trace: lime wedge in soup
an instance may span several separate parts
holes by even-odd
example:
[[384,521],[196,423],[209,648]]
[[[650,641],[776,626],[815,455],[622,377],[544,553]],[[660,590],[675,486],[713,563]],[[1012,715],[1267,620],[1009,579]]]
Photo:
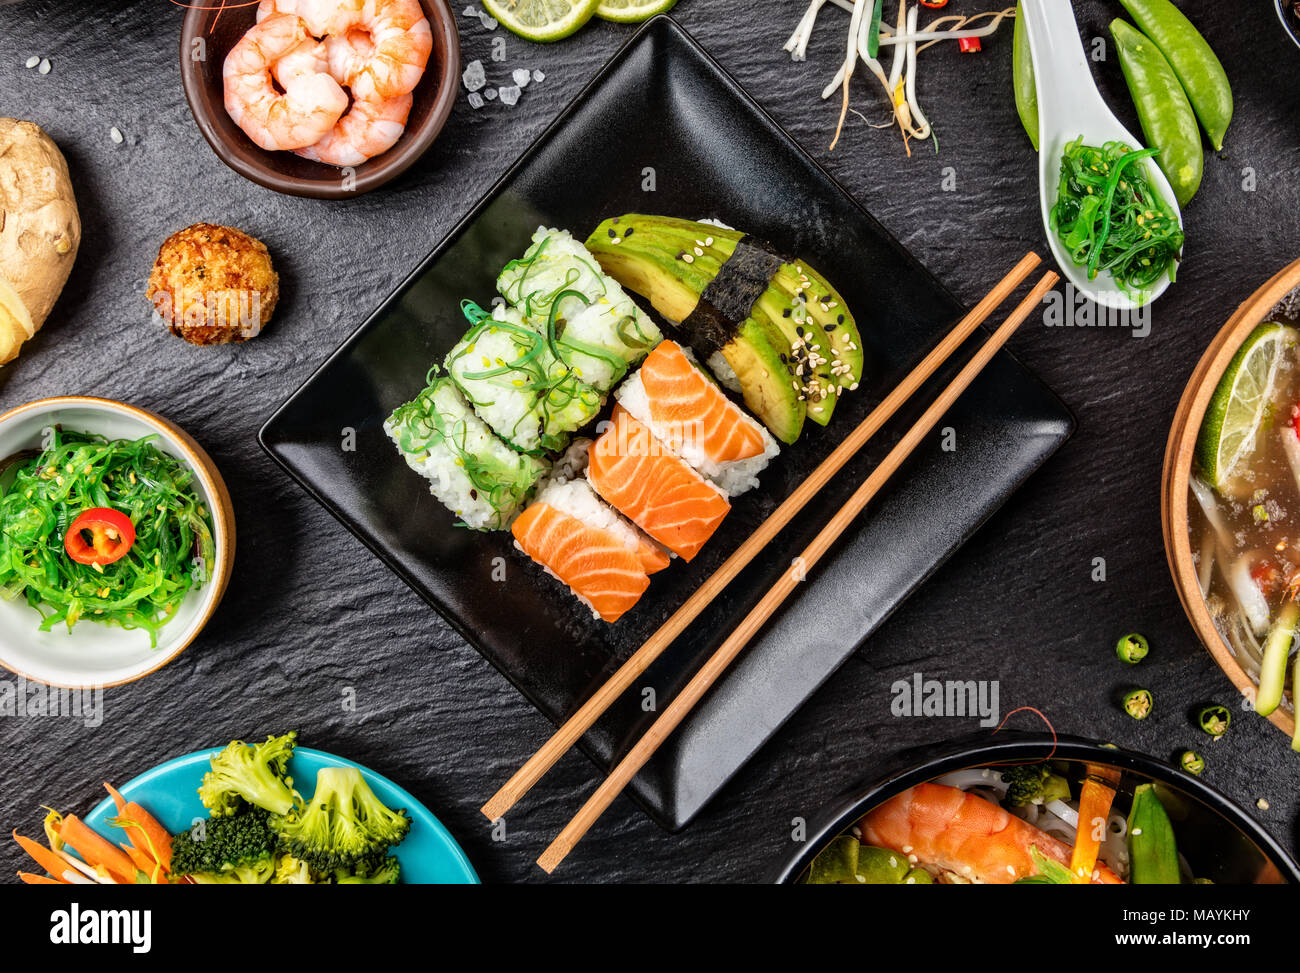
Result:
[[1202,474],[1220,492],[1239,464],[1254,451],[1260,429],[1268,417],[1276,396],[1279,367],[1297,338],[1296,331],[1277,323],[1270,322],[1261,325],[1251,333],[1231,360],[1217,387],[1208,407],[1197,442],[1196,459]]

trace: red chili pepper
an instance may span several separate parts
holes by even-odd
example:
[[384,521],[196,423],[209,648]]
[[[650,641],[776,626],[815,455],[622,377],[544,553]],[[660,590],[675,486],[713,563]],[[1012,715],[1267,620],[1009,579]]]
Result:
[[962,53],[970,53],[979,52],[982,50],[980,37],[959,38],[959,51]]
[[919,0],[920,4],[923,6],[934,9],[939,9],[945,7],[949,0]]
[[[116,562],[125,556],[135,542],[136,534],[131,520],[123,514],[110,508],[91,508],[81,513],[70,525],[65,535],[65,551],[75,561],[82,564],[103,566]],[[90,534],[91,542],[87,542],[84,533]]]

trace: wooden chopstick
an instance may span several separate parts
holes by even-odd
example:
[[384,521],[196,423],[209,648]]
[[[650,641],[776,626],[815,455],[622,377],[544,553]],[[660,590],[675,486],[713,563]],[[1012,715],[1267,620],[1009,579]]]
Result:
[[1040,262],[1040,256],[1029,252],[951,331],[767,519],[608,680],[552,736],[480,810],[489,820],[496,821],[530,790],[676,638],[825,485],[829,479],[845,465],[1026,278]]
[[746,645],[861,512],[1001,348],[1060,278],[1049,270],[949,384],[795,561],[797,567],[786,571],[663,712],[536,862],[549,874],[559,864],[737,656]]

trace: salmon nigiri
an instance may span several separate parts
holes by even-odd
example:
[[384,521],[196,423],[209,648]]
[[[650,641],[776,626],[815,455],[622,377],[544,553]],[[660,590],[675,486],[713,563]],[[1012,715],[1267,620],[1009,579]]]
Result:
[[616,532],[591,525],[545,502],[534,502],[514,521],[511,530],[520,549],[565,584],[594,614],[607,622],[615,622],[635,605],[650,583],[642,551],[628,545]]
[[649,427],[654,436],[699,472],[732,496],[758,485],[757,475],[779,451],[779,447],[767,430],[727,397],[696,364],[689,351],[669,339],[656,346],[639,369],[615,393],[617,400],[635,419]]
[[[862,843],[899,851],[921,865],[936,868],[961,883],[1010,884],[1039,872],[1030,850],[1068,867],[1071,857],[1070,848],[1061,841],[984,798],[952,786],[924,782],[897,795],[869,812],[860,823]],[[1095,884],[1118,884],[1121,880],[1106,866],[1098,863],[1092,877]]]
[[687,561],[691,560],[731,510],[726,496],[656,439],[648,428],[619,405],[614,411],[611,424],[590,449],[587,477],[598,494],[654,539]]

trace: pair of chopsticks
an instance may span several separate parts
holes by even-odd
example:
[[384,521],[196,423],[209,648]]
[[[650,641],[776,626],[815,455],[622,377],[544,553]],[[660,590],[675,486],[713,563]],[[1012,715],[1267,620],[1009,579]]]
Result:
[[[1030,252],[999,282],[721,566],[510,779],[480,810],[489,820],[496,821],[530,790],[738,574],[891,418],[1031,273],[1041,258]],[[552,872],[703,696],[932,429],[1056,283],[1059,276],[1049,270],[962,369],[842,507],[774,585],[660,715],[537,861],[546,872]]]

